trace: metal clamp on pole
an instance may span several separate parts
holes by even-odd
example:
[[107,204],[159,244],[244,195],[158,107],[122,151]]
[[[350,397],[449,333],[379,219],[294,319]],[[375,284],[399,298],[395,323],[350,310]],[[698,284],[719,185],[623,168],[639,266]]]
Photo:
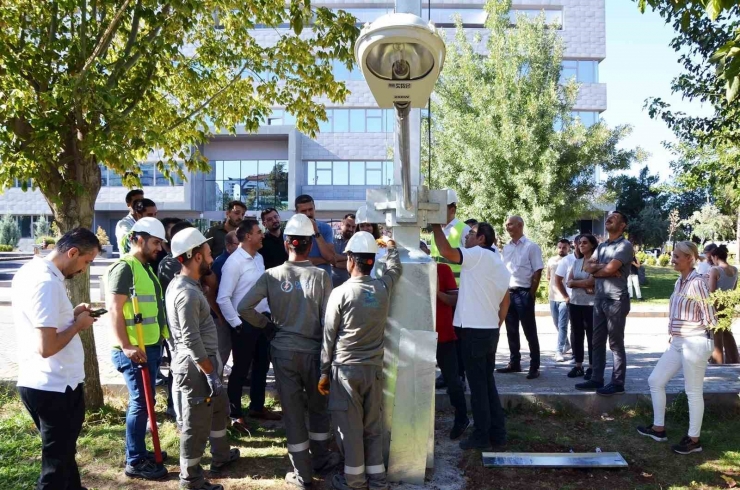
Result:
[[[155,462],[158,468],[163,466],[163,461],[154,406],[154,394],[152,388],[151,377],[148,369],[148,365],[144,364],[139,366],[141,371],[148,416],[150,422],[152,439],[154,450]],[[138,347],[145,352],[146,346],[144,341],[143,322],[143,317],[139,308],[138,298],[134,287],[130,287],[130,294],[134,315],[136,334]]]

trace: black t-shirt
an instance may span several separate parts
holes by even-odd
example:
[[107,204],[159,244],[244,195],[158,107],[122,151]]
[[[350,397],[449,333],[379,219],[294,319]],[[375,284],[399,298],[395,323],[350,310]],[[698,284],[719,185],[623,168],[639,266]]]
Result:
[[279,266],[288,260],[288,254],[285,248],[283,235],[282,233],[277,237],[266,231],[263,242],[263,247],[258,251],[262,256],[264,261],[265,269],[268,269]]
[[215,258],[219,256],[225,249],[225,242],[226,236],[228,232],[224,227],[224,225],[219,225],[212,227],[206,232],[205,237],[208,238],[212,238],[209,242],[212,257]]
[[633,255],[633,257],[631,265],[631,274],[633,275],[637,275],[638,273],[638,266],[637,268],[634,264],[635,259],[636,261],[636,256]]

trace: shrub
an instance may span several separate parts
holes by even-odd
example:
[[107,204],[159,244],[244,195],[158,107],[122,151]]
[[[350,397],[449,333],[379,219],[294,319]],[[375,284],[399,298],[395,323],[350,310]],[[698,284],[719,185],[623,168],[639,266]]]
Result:
[[6,214],[0,221],[0,244],[4,245],[8,245],[15,249],[21,237],[21,231],[16,219],[9,214]]
[[653,256],[647,256],[645,263],[649,266],[656,266],[657,262],[657,259]]
[[51,223],[47,220],[46,216],[42,215],[35,221],[34,226],[34,236],[39,237],[49,236],[51,233]]
[[36,238],[36,244],[41,244],[52,245],[56,243],[56,238],[51,236],[41,236]]
[[635,254],[640,263],[641,264],[645,264],[648,256],[645,252],[641,251],[640,251]]
[[14,249],[15,248],[9,245],[0,244],[0,252],[12,252]]
[[98,226],[96,233],[96,235],[101,245],[101,246],[110,245],[110,241],[108,236],[105,230],[100,226]]
[[658,259],[658,263],[661,267],[665,267],[669,264],[671,260],[671,256],[667,254],[662,254]]
[[57,223],[53,222],[51,225],[51,235],[54,237],[59,238],[63,235]]

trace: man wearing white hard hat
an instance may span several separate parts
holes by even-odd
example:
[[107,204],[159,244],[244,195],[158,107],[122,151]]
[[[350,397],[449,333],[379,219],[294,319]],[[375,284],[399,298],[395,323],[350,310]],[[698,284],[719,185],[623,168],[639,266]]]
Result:
[[370,273],[370,277],[376,278],[377,264],[386,254],[386,243],[384,239],[381,239],[381,235],[377,224],[370,222],[367,213],[367,206],[363,204],[358,210],[356,214],[356,221],[357,231],[363,231],[371,234],[378,244],[378,251],[377,251],[374,265]]
[[[308,258],[314,242],[314,226],[312,220],[303,214],[296,214],[287,222],[284,232],[285,244],[289,252],[289,260],[282,265],[267,270],[238,304],[237,311],[246,322],[258,328],[264,328],[271,341],[271,357],[282,407],[289,456],[294,469],[284,477],[287,483],[298,488],[310,488],[314,472],[325,472],[337,465],[341,458],[338,454],[329,452],[330,424],[326,398],[318,393],[321,346],[323,335],[323,322],[327,303],[332,287],[329,273],[312,265]],[[272,315],[272,321],[260,312],[258,306],[266,298]],[[306,424],[306,400],[308,408],[308,428]]]
[[370,276],[379,248],[375,238],[369,232],[359,231],[350,239],[345,250],[350,279],[331,293],[326,312],[321,360],[321,376],[318,388],[322,395],[329,395],[329,405],[338,445],[345,458],[344,475],[334,475],[332,486],[338,490],[354,488],[387,488],[383,455],[382,420],[382,379],[385,330],[392,288],[397,283],[401,273],[401,263],[393,240],[388,241],[386,268],[381,278],[375,280]]
[[239,449],[230,449],[227,434],[228,400],[221,378],[223,363],[219,353],[218,332],[212,316],[210,306],[200,284],[202,278],[212,273],[211,268],[213,261],[208,240],[196,228],[188,228],[177,233],[172,239],[171,254],[182,264],[180,273],[172,279],[166,293],[166,307],[173,339],[176,346],[172,369],[177,389],[182,395],[182,427],[180,439],[180,488],[210,490],[222,490],[223,486],[212,484],[205,480],[200,462],[205,450],[206,442],[210,441],[212,458],[211,473],[217,473],[239,457]]
[[[115,346],[112,351],[112,361],[115,368],[122,373],[129,392],[129,401],[126,419],[126,476],[148,479],[159,479],[166,475],[167,470],[154,464],[152,453],[147,452],[145,442],[147,419],[147,412],[140,366],[145,365],[149,369],[152,393],[155,389],[154,384],[160,363],[162,341],[169,337],[163,300],[164,292],[158,279],[150,264],[155,261],[165,240],[165,228],[157,218],[144,217],[138,220],[131,229],[128,236],[130,251],[111,266],[106,273],[108,293],[106,300],[114,335]],[[133,308],[130,292],[133,286],[137,294],[144,335],[144,348],[138,346]]]

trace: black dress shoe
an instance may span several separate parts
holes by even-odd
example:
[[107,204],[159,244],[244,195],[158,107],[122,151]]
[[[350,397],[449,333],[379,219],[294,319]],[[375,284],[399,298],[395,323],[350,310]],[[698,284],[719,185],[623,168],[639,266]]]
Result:
[[521,366],[517,364],[508,363],[506,367],[496,369],[496,372],[504,374],[509,373],[515,373],[522,372]]
[[526,377],[529,380],[538,378],[540,375],[539,370],[537,369],[530,369]]
[[451,430],[450,435],[450,440],[455,440],[459,438],[470,425],[470,421],[467,417],[464,421],[455,422]]

